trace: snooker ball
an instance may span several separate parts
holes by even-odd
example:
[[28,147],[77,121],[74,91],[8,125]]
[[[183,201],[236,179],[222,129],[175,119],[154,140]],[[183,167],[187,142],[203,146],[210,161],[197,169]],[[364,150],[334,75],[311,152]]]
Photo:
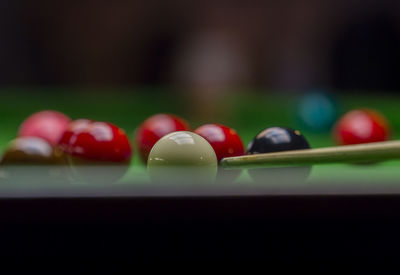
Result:
[[[269,153],[293,150],[309,149],[310,145],[300,131],[284,127],[270,127],[260,132],[250,143],[248,147],[247,154]],[[260,182],[278,183],[285,182],[304,182],[308,177],[311,171],[311,166],[298,166],[294,167],[273,167],[249,169],[248,172],[255,182]]]
[[[217,157],[218,163],[224,158],[229,157],[242,156],[245,152],[244,146],[240,137],[235,130],[224,125],[218,124],[206,124],[201,126],[193,131],[198,134],[207,140],[215,151]],[[218,180],[232,181],[237,178],[240,174],[241,170],[225,170],[219,166],[218,173]]]
[[156,114],[146,119],[137,129],[135,135],[136,145],[138,149],[139,154],[143,162],[147,163],[148,158],[150,151],[154,145],[159,139],[168,134],[173,132],[180,131],[186,131],[190,130],[189,124],[184,120],[175,115],[167,114]]
[[345,114],[338,120],[333,129],[333,139],[337,145],[345,145],[367,143],[385,141],[389,139],[390,137],[391,130],[388,122],[384,116],[376,110],[368,109],[355,109]]
[[63,152],[54,147],[44,139],[36,137],[19,137],[10,142],[3,155],[0,162],[0,166],[6,178],[12,180],[16,179],[28,182],[41,181],[42,183],[47,180],[55,181],[57,180],[61,181],[65,180],[65,167],[67,163]]
[[50,110],[46,110],[35,113],[28,117],[21,125],[18,132],[18,136],[21,137],[29,136],[34,137],[39,137],[44,139],[50,143],[53,146],[57,145],[61,137],[71,121],[71,119],[65,115],[59,112]]
[[202,137],[195,133],[187,131],[177,131],[162,137],[153,147],[149,155],[147,166],[150,179],[155,182],[189,182],[194,183],[213,182],[216,177],[218,167],[217,157],[211,145]]
[[301,126],[311,131],[317,132],[330,131],[336,120],[338,116],[337,105],[336,101],[333,96],[325,92],[315,91],[314,92],[310,92],[301,97],[298,105],[297,112],[298,121],[300,122]]
[[83,119],[71,122],[68,128],[64,133],[60,141],[58,147],[66,154],[67,159],[71,166],[73,175],[76,179],[94,183],[111,183],[117,181],[125,174],[129,167],[132,154],[132,150],[127,136],[123,130],[115,125],[107,122],[101,122]]

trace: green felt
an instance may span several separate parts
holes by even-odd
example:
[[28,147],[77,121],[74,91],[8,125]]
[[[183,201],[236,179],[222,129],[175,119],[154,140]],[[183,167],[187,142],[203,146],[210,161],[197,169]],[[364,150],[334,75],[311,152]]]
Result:
[[[2,91],[0,98],[0,150],[4,150],[8,142],[15,137],[20,124],[26,117],[35,112],[46,109],[54,109],[65,113],[74,119],[87,118],[112,122],[123,128],[132,139],[136,127],[147,117],[153,114],[164,112],[173,113],[187,118],[193,127],[212,122],[223,123],[235,128],[247,145],[260,130],[272,126],[287,126],[301,130],[313,148],[329,146],[334,145],[329,132],[315,133],[303,130],[297,123],[295,117],[295,109],[299,96],[295,94],[289,94],[246,91],[236,93],[223,102],[223,108],[230,110],[230,115],[223,118],[217,118],[213,121],[201,121],[194,118],[189,106],[181,96],[169,90],[151,88],[129,88],[116,90],[110,89],[99,90],[65,89],[53,89],[52,93],[46,92],[52,88],[40,89],[10,89]],[[331,180],[340,183],[349,180],[353,180],[366,183],[384,180],[395,181],[400,178],[400,161],[393,161],[385,163],[365,166],[349,165],[320,165],[314,166],[309,181],[313,183]],[[357,93],[339,95],[339,114],[354,108],[374,108],[382,112],[389,120],[393,128],[393,138],[400,138],[400,115],[398,104],[400,97],[392,95],[379,94],[367,95]],[[136,153],[131,163],[131,168],[121,182],[147,182],[146,167],[140,162]],[[250,179],[244,172],[238,182],[245,182]]]

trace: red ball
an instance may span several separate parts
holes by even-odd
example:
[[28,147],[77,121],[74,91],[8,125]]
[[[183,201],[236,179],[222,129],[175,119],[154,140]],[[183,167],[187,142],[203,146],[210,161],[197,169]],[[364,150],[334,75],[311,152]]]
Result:
[[65,115],[59,112],[55,111],[51,111],[42,111],[34,114],[28,117],[21,125],[19,129],[18,136],[21,137],[39,137],[47,141],[54,146],[58,143],[61,137],[71,121],[71,119]]
[[141,158],[146,164],[150,152],[155,143],[161,138],[166,135],[173,132],[180,131],[186,131],[190,130],[189,124],[184,120],[174,115],[168,114],[157,114],[150,117],[143,122],[138,128],[135,135],[136,144]]
[[[120,178],[128,169],[132,155],[132,149],[128,137],[122,129],[110,123],[81,119],[72,122],[62,137],[59,143],[59,148],[66,153],[69,160],[78,176],[86,181],[107,182],[113,182]],[[107,167],[101,168],[98,167],[104,165]]]
[[78,157],[89,160],[111,162],[126,162],[131,160],[132,151],[128,137],[122,129],[110,123],[80,119],[71,123],[69,128],[66,130],[59,143],[60,148],[71,156]]
[[[198,134],[207,140],[213,148],[216,154],[219,163],[222,159],[226,157],[231,157],[243,155],[245,151],[243,143],[241,139],[235,130],[223,125],[217,124],[207,124],[197,128],[194,132]],[[240,174],[242,170],[225,170],[219,167],[217,177],[218,181],[231,182],[235,180]]]
[[335,142],[339,145],[345,145],[367,143],[383,141],[390,139],[390,127],[385,117],[377,111],[368,109],[360,109],[358,110],[353,110],[342,116],[333,128],[333,135]]
[[198,127],[194,132],[198,134],[204,138],[210,143],[214,150],[217,156],[218,162],[222,159],[226,157],[231,157],[243,155],[245,151],[243,143],[241,139],[235,130],[223,125],[217,124],[208,124]]

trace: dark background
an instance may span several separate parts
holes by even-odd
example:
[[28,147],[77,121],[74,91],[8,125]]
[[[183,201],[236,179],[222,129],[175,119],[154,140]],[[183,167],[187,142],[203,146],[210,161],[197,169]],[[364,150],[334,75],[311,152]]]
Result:
[[191,90],[219,90],[226,87],[248,87],[260,90],[291,90],[298,91],[314,87],[321,87],[339,90],[366,91],[387,91],[396,92],[400,87],[399,75],[400,47],[400,5],[398,1],[313,0],[303,1],[232,1],[214,0],[192,1],[174,0],[168,1],[146,0],[125,1],[85,0],[80,1],[20,0],[0,0],[0,82],[1,86],[70,86],[85,87],[168,86]]

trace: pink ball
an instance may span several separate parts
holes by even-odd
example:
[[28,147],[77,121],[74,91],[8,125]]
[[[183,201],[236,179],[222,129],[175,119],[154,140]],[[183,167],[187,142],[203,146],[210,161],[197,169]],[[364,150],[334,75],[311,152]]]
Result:
[[56,111],[47,110],[45,111],[37,112],[28,117],[21,125],[19,129],[18,136],[21,137],[29,136],[32,137],[39,137],[44,139],[54,146],[58,143],[68,126],[72,119],[61,113]]

